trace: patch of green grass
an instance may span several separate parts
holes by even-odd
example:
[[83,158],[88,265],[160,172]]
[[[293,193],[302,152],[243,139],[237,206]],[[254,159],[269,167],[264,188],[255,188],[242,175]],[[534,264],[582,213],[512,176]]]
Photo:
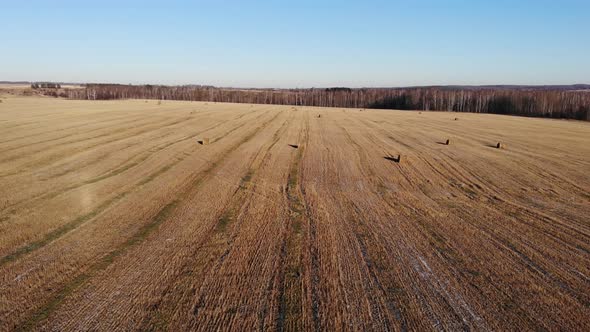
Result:
[[302,230],[302,223],[301,218],[297,218],[292,224],[292,227],[295,234],[301,234]]
[[241,186],[243,186],[250,182],[253,176],[253,170],[249,169],[246,174],[242,177],[241,182]]
[[232,218],[231,212],[227,212],[223,214],[219,219],[216,226],[216,231],[219,232],[225,232],[226,229]]

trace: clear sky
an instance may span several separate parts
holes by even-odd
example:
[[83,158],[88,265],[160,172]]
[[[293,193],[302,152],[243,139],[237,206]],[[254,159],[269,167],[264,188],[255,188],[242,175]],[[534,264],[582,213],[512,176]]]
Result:
[[448,84],[557,84],[590,83],[590,0],[495,0],[337,1],[255,1],[124,1],[29,1],[0,0],[0,80],[44,80],[48,81],[177,84],[207,84],[219,86],[254,87],[396,86]]

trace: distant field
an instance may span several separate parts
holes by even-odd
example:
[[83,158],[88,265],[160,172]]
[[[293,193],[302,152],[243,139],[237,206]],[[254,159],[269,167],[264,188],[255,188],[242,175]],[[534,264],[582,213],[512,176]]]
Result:
[[63,84],[60,89],[32,89],[30,84],[4,83],[0,83],[0,98],[5,98],[8,96],[39,96],[46,95],[43,97],[48,97],[48,92],[63,93],[67,90],[69,91],[82,89],[83,87],[79,85],[73,85]]
[[[31,84],[17,83],[0,83],[0,95],[3,89],[29,89],[31,88]],[[81,85],[69,84],[61,84],[62,89],[63,88],[71,88],[69,89],[78,88],[82,88],[82,86]]]
[[[131,100],[123,101],[80,101],[34,97],[5,97],[0,104],[0,330],[171,330],[359,330],[590,330],[590,123],[476,114],[294,107],[286,106]],[[209,137],[208,146],[196,142]]]

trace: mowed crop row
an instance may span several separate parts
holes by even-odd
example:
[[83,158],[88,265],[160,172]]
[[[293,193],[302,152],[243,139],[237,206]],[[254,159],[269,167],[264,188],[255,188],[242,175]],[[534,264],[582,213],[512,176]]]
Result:
[[[39,98],[7,98],[0,107],[0,330],[365,330],[548,329],[587,330],[590,326],[590,179],[590,127],[589,123],[465,114],[410,112],[208,103],[134,100],[89,102]],[[210,138],[210,145],[196,143],[200,138]],[[401,155],[399,162],[391,161],[391,156]]]

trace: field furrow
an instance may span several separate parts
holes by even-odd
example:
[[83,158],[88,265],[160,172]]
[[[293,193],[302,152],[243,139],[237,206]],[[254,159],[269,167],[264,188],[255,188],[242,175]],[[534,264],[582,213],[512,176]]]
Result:
[[84,101],[12,96],[0,111],[0,330],[95,331],[220,331],[253,330],[265,331],[552,330],[584,331],[590,329],[590,211],[590,127],[589,123],[476,114],[346,109],[216,103],[131,100]]

